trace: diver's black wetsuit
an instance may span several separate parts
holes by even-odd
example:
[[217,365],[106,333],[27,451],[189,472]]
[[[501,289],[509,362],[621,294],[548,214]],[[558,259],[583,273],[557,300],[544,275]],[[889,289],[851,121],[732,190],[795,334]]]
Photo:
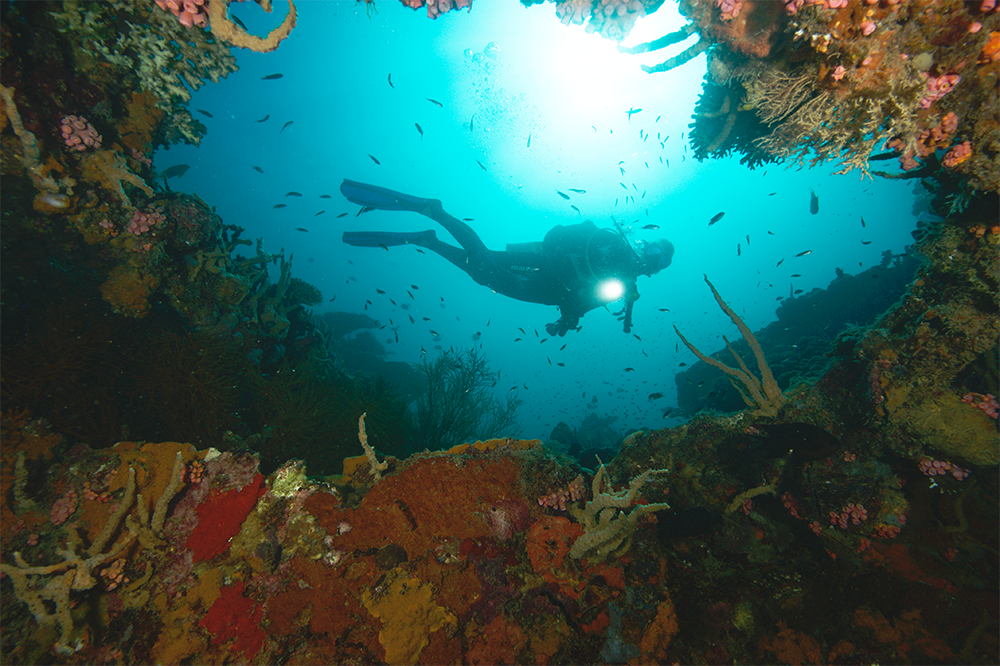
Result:
[[[380,196],[387,192],[395,196],[388,204],[378,198],[353,196],[342,185],[342,191],[353,201],[386,210],[412,210],[436,221],[458,241],[461,247],[456,247],[438,239],[432,231],[401,234],[377,232],[345,232],[344,242],[361,246],[412,244],[434,251],[470,275],[476,282],[504,295],[521,301],[559,306],[561,315],[560,320],[545,327],[551,335],[561,335],[578,326],[579,318],[589,311],[622,297],[601,300],[597,285],[605,279],[616,278],[624,288],[625,307],[624,330],[630,332],[632,304],[639,296],[636,286],[637,275],[645,274],[642,264],[625,239],[616,230],[598,229],[592,221],[568,226],[557,225],[547,233],[539,251],[496,251],[488,249],[478,235],[469,225],[447,213],[439,200],[417,198],[368,185]],[[354,187],[364,185],[345,180]]]

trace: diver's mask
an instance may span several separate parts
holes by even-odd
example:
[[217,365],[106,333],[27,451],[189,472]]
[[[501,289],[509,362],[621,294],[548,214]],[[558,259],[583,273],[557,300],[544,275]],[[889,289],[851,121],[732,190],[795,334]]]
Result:
[[644,244],[641,250],[641,259],[648,275],[653,275],[666,268],[672,263],[672,258],[674,251],[674,247],[672,243],[664,238],[656,241]]

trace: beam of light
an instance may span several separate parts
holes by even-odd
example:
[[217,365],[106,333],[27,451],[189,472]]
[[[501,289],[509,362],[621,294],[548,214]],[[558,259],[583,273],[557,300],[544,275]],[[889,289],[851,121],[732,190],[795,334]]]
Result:
[[606,303],[610,303],[621,299],[624,294],[624,286],[620,280],[612,278],[601,281],[596,287],[597,298]]

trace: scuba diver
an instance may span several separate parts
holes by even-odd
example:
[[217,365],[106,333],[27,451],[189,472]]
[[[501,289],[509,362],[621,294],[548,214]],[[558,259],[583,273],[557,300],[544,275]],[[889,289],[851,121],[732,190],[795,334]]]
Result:
[[454,237],[462,247],[455,247],[438,239],[434,230],[415,232],[343,232],[343,242],[358,247],[387,247],[411,244],[434,251],[464,271],[478,283],[508,297],[527,302],[559,306],[561,316],[558,321],[545,325],[549,335],[564,336],[569,330],[578,328],[579,320],[587,311],[624,299],[625,307],[614,315],[623,317],[625,333],[631,332],[633,302],[640,297],[635,282],[639,275],[652,276],[671,264],[674,248],[670,241],[662,239],[649,243],[640,242],[638,251],[625,237],[621,229],[598,228],[592,221],[566,226],[558,225],[550,230],[541,242],[508,244],[506,252],[489,250],[470,226],[445,212],[439,200],[416,197],[373,185],[344,179],[340,191],[350,201],[370,209],[416,212],[437,222]]

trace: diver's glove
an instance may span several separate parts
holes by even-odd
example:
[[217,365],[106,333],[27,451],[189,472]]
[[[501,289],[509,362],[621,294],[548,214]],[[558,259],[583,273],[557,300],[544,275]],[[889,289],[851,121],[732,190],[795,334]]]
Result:
[[572,322],[565,319],[565,318],[561,318],[555,322],[550,323],[545,326],[547,333],[551,336],[555,336],[564,337],[569,330],[577,325],[578,319],[574,319]]

